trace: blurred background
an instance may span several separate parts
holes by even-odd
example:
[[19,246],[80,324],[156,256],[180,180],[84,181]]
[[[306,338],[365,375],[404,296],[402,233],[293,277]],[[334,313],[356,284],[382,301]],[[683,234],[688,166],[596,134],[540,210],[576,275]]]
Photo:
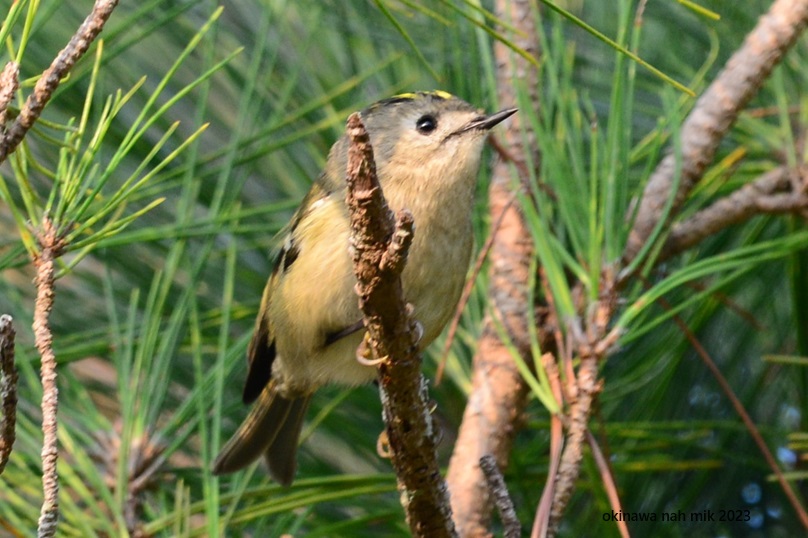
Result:
[[[383,427],[376,387],[322,389],[314,398],[300,453],[298,479],[290,490],[274,486],[260,468],[219,479],[210,476],[210,461],[247,412],[239,397],[246,372],[245,351],[271,261],[274,238],[317,176],[349,113],[402,91],[443,89],[490,111],[498,109],[492,43],[511,34],[491,13],[491,2],[397,0],[300,2],[235,0],[220,8],[210,1],[151,1],[119,4],[103,32],[103,54],[94,46],[59,89],[17,157],[0,167],[12,199],[23,205],[23,184],[45,200],[70,153],[81,156],[105,116],[108,96],[136,89],[106,126],[85,177],[115,166],[94,204],[112,198],[130,176],[164,163],[119,209],[129,215],[164,197],[164,201],[118,232],[93,238],[92,250],[70,250],[58,282],[52,319],[59,370],[61,511],[60,536],[403,536],[408,534],[389,462],[376,455],[376,440]],[[661,306],[649,306],[602,368],[605,386],[591,427],[611,461],[625,512],[656,512],[750,509],[747,522],[629,524],[636,536],[795,536],[802,529],[745,428],[697,355]],[[558,242],[578,259],[575,222],[591,184],[610,174],[620,183],[622,210],[627,211],[693,100],[556,12],[538,6],[542,109],[520,109],[525,124],[541,132],[543,162],[531,180],[548,186],[558,197],[540,202]],[[805,496],[806,393],[808,366],[775,360],[774,356],[806,353],[804,243],[797,241],[775,255],[673,287],[665,296],[714,358],[786,470],[800,471]],[[648,2],[636,26],[638,2],[581,0],[556,3],[699,94],[740,43],[769,3],[705,1],[706,14],[682,2]],[[20,385],[17,444],[0,482],[0,535],[29,536],[41,504],[38,359],[32,339],[33,269],[21,238],[26,232],[0,202],[0,311],[15,317]],[[690,213],[789,158],[789,148],[805,134],[806,45],[804,38],[753,101],[721,148],[708,182],[687,202]],[[39,75],[93,7],[90,1],[3,1],[0,15],[21,9],[20,18],[8,27],[5,61],[21,53],[17,44],[26,37],[21,80]],[[486,270],[481,272],[448,356],[445,379],[430,392],[442,430],[441,463],[447,463],[470,385],[470,362],[486,305]],[[525,530],[530,527],[547,473],[549,413],[534,397],[504,475]],[[647,276],[656,283],[699,260],[801,231],[804,222],[788,217],[759,217],[717,235]],[[596,466],[589,454],[561,530],[563,536],[617,536]],[[478,248],[488,233],[486,198],[488,166],[482,167],[476,216]],[[442,337],[425,356],[425,373],[432,378],[444,342]],[[606,233],[621,247],[629,224],[618,222]],[[137,121],[145,129],[124,155],[119,154]],[[85,114],[88,127],[81,138],[76,133]],[[627,305],[643,291],[628,290]]]

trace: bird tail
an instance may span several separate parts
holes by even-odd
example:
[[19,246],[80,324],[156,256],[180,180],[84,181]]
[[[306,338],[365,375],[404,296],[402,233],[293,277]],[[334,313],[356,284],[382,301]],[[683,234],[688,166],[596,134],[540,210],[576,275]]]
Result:
[[263,454],[268,465],[272,478],[286,487],[291,484],[295,475],[297,446],[302,427],[304,416],[310,401],[310,395],[292,399],[284,398],[277,393],[274,382],[270,382],[263,390],[246,419],[221,451],[214,462],[213,473],[217,475],[235,472],[249,465]]

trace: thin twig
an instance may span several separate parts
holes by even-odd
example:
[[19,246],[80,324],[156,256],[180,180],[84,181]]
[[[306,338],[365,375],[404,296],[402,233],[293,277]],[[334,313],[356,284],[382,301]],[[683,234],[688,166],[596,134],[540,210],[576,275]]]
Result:
[[519,538],[521,535],[521,525],[518,519],[513,502],[509,494],[502,474],[498,467],[495,458],[489,454],[482,457],[479,463],[485,477],[501,519],[504,529],[504,538]]
[[[588,424],[597,395],[602,391],[603,381],[598,379],[598,363],[607,356],[619,338],[620,331],[616,329],[609,330],[609,323],[617,306],[617,289],[615,285],[615,273],[612,267],[607,266],[600,272],[599,297],[595,303],[579,307],[587,313],[583,320],[573,319],[567,322],[567,343],[564,347],[570,355],[564,355],[562,359],[565,369],[565,384],[561,387],[569,408],[564,425],[567,430],[564,447],[559,463],[556,480],[553,486],[553,497],[547,527],[547,536],[556,536],[564,512],[575,488],[575,483],[579,475],[584,445],[588,431]],[[583,285],[579,281],[571,295],[583,297]],[[558,377],[556,368],[548,369],[548,361],[543,362],[548,373]],[[578,369],[574,370],[572,352],[579,358]],[[543,528],[543,522],[539,519],[539,525],[534,525],[534,529]]]
[[0,422],[0,474],[1,476],[9,458],[16,436],[16,417],[18,376],[14,356],[15,332],[12,317],[4,314],[0,318],[0,408],[2,412],[2,418]]
[[[45,215],[37,232],[40,249],[33,260],[36,271],[35,283],[37,289],[33,325],[36,346],[41,358],[41,375],[43,387],[42,412],[43,444],[41,455],[43,471],[43,501],[38,526],[38,537],[50,537],[55,535],[59,515],[57,462],[58,454],[57,417],[58,392],[56,378],[56,360],[52,346],[52,335],[49,324],[49,317],[53,306],[55,270],[54,265],[64,248],[63,240],[54,224]],[[42,111],[61,81],[86,51],[102,29],[117,4],[117,0],[97,0],[93,9],[67,44],[40,77],[13,124],[3,131],[0,140],[0,162],[5,161],[9,154],[13,152],[40,116]],[[16,66],[7,65],[1,75],[3,87],[0,93],[0,110],[4,122],[10,98],[8,94],[18,78]]]
[[[547,533],[552,502],[554,495],[555,485],[563,447],[563,425],[561,416],[554,413],[551,417],[550,438],[550,450],[548,474],[541,498],[537,508],[530,538],[543,538]],[[541,358],[542,365],[546,372],[553,396],[559,408],[563,409],[564,399],[559,369],[554,356],[550,353],[544,353]]]
[[8,108],[19,86],[19,65],[15,62],[8,62],[0,75],[0,134],[5,133],[5,126],[8,116]]
[[[603,485],[613,511],[618,513],[622,510],[619,495],[612,470],[597,441],[590,431],[587,431],[586,436],[588,444],[600,472]],[[621,519],[617,521],[617,526],[622,538],[629,538],[630,534],[626,522]]]
[[0,140],[0,162],[5,161],[9,154],[13,152],[40,116],[44,108],[61,81],[88,49],[90,45],[102,30],[119,0],[97,0],[92,11],[77,30],[65,48],[61,50],[49,67],[43,72],[15,121],[4,134]]
[[368,334],[367,342],[378,361],[378,376],[387,436],[402,502],[412,534],[424,537],[456,537],[450,509],[448,491],[437,462],[436,438],[430,413],[426,384],[420,370],[421,361],[417,349],[417,328],[405,303],[400,277],[413,236],[413,216],[407,211],[398,212],[395,225],[378,182],[370,139],[357,113],[348,117],[347,132],[350,143],[347,168],[348,187],[346,201],[350,213],[354,268],[357,279],[356,289]]
[[50,329],[49,318],[53,306],[55,271],[55,261],[62,253],[64,246],[63,241],[50,220],[45,216],[37,235],[40,249],[34,260],[36,275],[35,281],[37,292],[33,324],[35,343],[41,359],[41,378],[43,387],[42,412],[43,445],[41,454],[43,470],[43,486],[44,498],[38,525],[38,536],[41,538],[54,536],[58,519],[58,489],[57,460],[58,456],[57,417],[58,390],[57,386],[56,359],[52,346],[52,334]]
[[[735,299],[733,299],[724,292],[713,290],[710,294],[711,298],[719,303],[735,314],[749,325],[754,330],[758,332],[763,332],[766,328],[755,316],[755,314],[739,304]],[[698,292],[703,292],[709,288],[704,282],[698,281],[693,281],[686,283],[687,287]]]
[[569,425],[564,448],[559,465],[554,494],[548,526],[548,536],[556,536],[563,514],[575,488],[575,484],[580,472],[580,464],[583,454],[583,447],[588,429],[588,423],[594,398],[602,390],[602,383],[598,381],[598,356],[581,356],[579,367],[576,378],[568,381],[574,388],[569,388],[568,392],[575,391],[575,398],[570,402]]
[[681,147],[681,174],[676,192],[672,192],[677,168],[677,157],[671,152],[661,161],[648,181],[623,256],[624,263],[628,265],[643,248],[657,227],[669,200],[674,197],[667,220],[675,216],[713,158],[720,143],[746,104],[757,92],[773,69],[782,59],[787,51],[794,43],[808,21],[808,0],[776,0],[766,14],[761,17],[756,26],[747,36],[742,47],[735,52],[722,71],[698,100],[682,126],[680,133]]

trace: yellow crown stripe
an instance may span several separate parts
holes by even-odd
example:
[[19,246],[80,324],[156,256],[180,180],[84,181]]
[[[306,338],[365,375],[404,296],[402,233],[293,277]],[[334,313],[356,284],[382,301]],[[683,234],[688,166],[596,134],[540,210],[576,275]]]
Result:
[[422,97],[427,96],[433,96],[441,99],[448,100],[452,99],[455,97],[448,92],[441,90],[433,90],[435,91],[412,92],[404,93],[393,96],[392,99],[399,100],[415,100]]
[[454,99],[455,97],[451,94],[445,91],[441,90],[436,90],[428,93],[430,93],[436,96],[446,100]]

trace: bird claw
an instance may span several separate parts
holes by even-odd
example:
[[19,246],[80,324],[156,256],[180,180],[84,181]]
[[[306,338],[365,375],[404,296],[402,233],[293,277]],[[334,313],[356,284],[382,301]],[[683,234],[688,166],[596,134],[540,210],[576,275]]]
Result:
[[392,457],[392,453],[390,449],[389,439],[386,430],[380,433],[377,439],[376,447],[377,455],[382,458],[389,459]]
[[356,354],[356,361],[362,365],[374,367],[388,359],[385,357],[374,359],[372,357],[372,352],[369,343],[369,334],[366,332],[364,338],[357,349]]
[[419,344],[424,335],[425,330],[423,324],[419,321],[415,320],[413,323],[414,326],[413,329],[415,333],[415,344]]
[[418,344],[423,337],[425,331],[424,330],[423,324],[414,318],[415,310],[415,306],[411,303],[406,303],[405,307],[405,311],[407,316],[411,321],[412,325],[411,324],[412,329],[415,333],[415,343]]
[[[376,366],[388,360],[388,356],[376,358],[372,358],[372,352],[370,346],[370,336],[368,332],[365,332],[364,337],[357,349],[356,354],[356,359],[359,364],[366,366]],[[405,307],[406,313],[411,322],[411,329],[415,334],[415,344],[417,345],[423,337],[425,332],[423,324],[419,321],[413,318],[415,308],[411,303],[407,303]]]

